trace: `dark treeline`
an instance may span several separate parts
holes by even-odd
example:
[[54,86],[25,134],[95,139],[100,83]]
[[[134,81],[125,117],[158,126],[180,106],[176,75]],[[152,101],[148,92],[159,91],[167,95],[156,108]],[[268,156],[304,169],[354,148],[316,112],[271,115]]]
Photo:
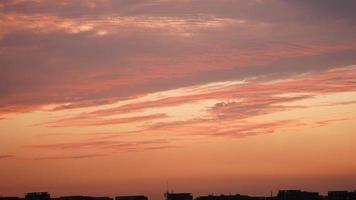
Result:
[[[329,191],[326,196],[321,195],[317,192],[310,192],[298,190],[280,190],[275,197],[271,193],[271,196],[252,196],[236,194],[234,195],[216,195],[200,196],[193,198],[192,193],[165,193],[165,200],[356,200],[356,191],[348,192],[350,191]],[[115,198],[107,197],[78,196],[66,196],[54,198],[51,198],[50,194],[46,192],[34,192],[30,193],[26,193],[24,198],[16,197],[1,197],[0,195],[0,200],[149,200],[146,196],[142,195],[126,196],[116,196]]]

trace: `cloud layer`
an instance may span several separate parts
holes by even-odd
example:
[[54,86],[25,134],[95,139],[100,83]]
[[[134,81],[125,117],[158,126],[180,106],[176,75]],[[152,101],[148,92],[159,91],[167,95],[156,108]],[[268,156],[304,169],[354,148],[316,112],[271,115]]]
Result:
[[[356,16],[349,10],[355,6],[352,1],[335,2],[331,1],[301,1],[297,3],[292,1],[267,1],[223,1],[218,5],[213,1],[129,1],[86,1],[74,3],[69,1],[46,2],[34,1],[2,1],[1,6],[1,46],[0,108],[2,113],[15,112],[24,112],[37,109],[44,105],[58,103],[71,103],[72,107],[96,105],[180,87],[217,81],[249,78],[258,75],[284,78],[291,75],[313,71],[319,71],[354,64],[355,60],[356,43],[354,39],[355,31],[352,25]],[[333,12],[329,12],[328,8],[333,8]]]
[[[334,1],[330,0],[302,1],[263,0],[213,1],[209,0],[183,1],[150,0],[138,1],[112,1],[108,0],[90,1],[1,1],[0,9],[0,121],[5,125],[20,116],[38,112],[45,112],[50,117],[34,122],[30,126],[62,132],[71,132],[75,128],[89,132],[93,129],[115,129],[115,133],[98,146],[105,148],[120,146],[121,142],[142,149],[164,148],[175,144],[148,146],[140,144],[164,138],[168,140],[177,136],[231,136],[236,138],[273,132],[288,127],[323,126],[335,122],[354,119],[350,112],[344,116],[332,115],[312,121],[298,117],[274,118],[277,113],[290,113],[321,108],[332,110],[340,107],[353,106],[355,102],[356,74],[355,70],[356,56],[355,2],[351,0]],[[45,144],[29,145],[38,148],[51,148],[62,150],[72,146],[70,142],[56,143],[46,140]],[[45,156],[44,159],[88,158],[98,155],[92,152],[70,156]],[[121,134],[137,136],[142,135],[150,137],[137,143],[135,139],[118,140],[117,136]],[[72,147],[96,149],[98,145],[89,145],[84,137]]]

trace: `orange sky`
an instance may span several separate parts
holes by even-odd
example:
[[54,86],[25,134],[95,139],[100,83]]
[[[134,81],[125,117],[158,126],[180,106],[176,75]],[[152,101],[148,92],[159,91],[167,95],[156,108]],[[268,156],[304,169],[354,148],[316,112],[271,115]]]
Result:
[[324,192],[337,189],[352,190],[356,188],[356,149],[354,143],[356,139],[356,55],[355,2],[350,0],[337,1],[228,0],[215,1],[211,0],[153,0],[131,1],[122,0],[58,1],[0,1],[0,195],[20,195],[32,191],[49,191],[53,196],[82,194],[111,196],[134,194],[145,194],[154,199],[162,199],[168,183],[170,191],[191,192],[195,195],[215,193],[237,193],[259,195],[267,195],[280,189],[300,189]]

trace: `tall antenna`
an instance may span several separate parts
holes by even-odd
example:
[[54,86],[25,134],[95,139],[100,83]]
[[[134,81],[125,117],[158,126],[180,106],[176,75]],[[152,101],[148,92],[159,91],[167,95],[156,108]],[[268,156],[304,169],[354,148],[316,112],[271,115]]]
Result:
[[168,179],[167,181],[166,179],[166,191],[168,194],[169,190]]
[[166,180],[166,191],[164,195],[165,199],[166,200],[168,200],[169,189],[168,180]]

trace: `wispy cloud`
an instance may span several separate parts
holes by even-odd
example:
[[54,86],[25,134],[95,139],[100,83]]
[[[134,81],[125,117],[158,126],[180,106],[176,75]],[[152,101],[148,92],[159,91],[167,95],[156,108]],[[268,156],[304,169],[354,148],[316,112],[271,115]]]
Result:
[[320,127],[328,125],[335,122],[346,121],[350,120],[354,120],[356,119],[356,115],[355,117],[343,118],[330,119],[324,120],[316,121],[314,127]]
[[0,159],[7,159],[12,158],[15,156],[13,155],[0,155]]
[[[149,110],[156,112],[161,108],[172,108],[186,104],[192,104],[212,100],[219,102],[206,110],[209,118],[228,119],[226,118],[244,119],[271,113],[302,108],[308,108],[308,105],[289,105],[289,103],[313,99],[319,95],[346,92],[354,92],[356,87],[355,77],[356,73],[353,67],[343,69],[326,71],[321,73],[310,73],[301,75],[284,80],[275,80],[275,79],[264,81],[264,77],[252,79],[242,84],[240,83],[221,85],[213,89],[201,91],[192,89],[192,93],[176,95],[174,91],[168,92],[166,96],[160,97],[153,100],[145,100],[104,109],[97,109],[94,111],[81,113],[76,116],[69,118],[60,119],[49,124],[53,126],[81,126],[118,124],[151,121],[157,119],[163,119],[167,117],[167,114],[158,113],[151,115],[125,118],[111,119],[105,119],[105,117],[115,116],[115,117],[127,114],[138,114],[142,111]],[[342,102],[328,104],[312,105],[313,107],[320,106],[334,106],[351,104],[353,101],[348,103]],[[198,88],[203,86],[196,86]]]
[[166,118],[169,117],[165,114],[156,114],[150,115],[140,116],[121,118],[117,118],[109,119],[101,118],[88,114],[89,115],[83,114],[80,115],[80,116],[68,118],[60,119],[55,121],[49,122],[46,124],[52,127],[73,126],[93,126],[112,125],[116,125],[133,123],[144,122],[150,121],[158,119]]
[[243,138],[249,136],[253,136],[263,134],[274,133],[277,129],[296,127],[306,125],[301,122],[296,120],[283,120],[271,122],[261,123],[244,121],[236,120],[230,120],[222,121],[218,119],[194,119],[196,120],[184,121],[179,121],[167,123],[157,123],[159,124],[145,126],[142,132],[148,133],[150,132],[169,133],[182,136],[203,136],[222,137]]
[[118,152],[129,152],[133,151],[137,152],[149,150],[169,148],[173,148],[177,146],[170,143],[170,141],[163,139],[142,140],[138,141],[123,141],[111,140],[104,139],[97,139],[91,140],[72,142],[45,144],[27,145],[24,147],[31,148],[47,149],[58,150],[70,150],[68,151],[77,150],[105,150],[113,153]]
[[[63,105],[56,109],[64,109],[102,105],[155,92],[168,90],[200,84],[237,79],[243,80],[258,76],[272,76],[276,79],[355,64],[356,42],[354,36],[356,31],[351,25],[355,17],[350,10],[355,5],[349,1],[342,3],[316,1],[316,3],[303,1],[299,3],[276,1],[222,1],[219,5],[214,1],[200,1],[146,1],[140,2],[110,1],[98,3],[94,1],[77,3],[22,1],[11,3],[7,1],[1,3],[0,40],[0,64],[2,73],[0,75],[0,114],[38,110],[49,104]],[[334,9],[331,13],[322,4],[339,7],[344,13]],[[326,22],[317,24],[306,18]]]
[[61,156],[53,156],[41,157],[37,157],[33,159],[35,160],[62,160],[69,159],[73,160],[82,159],[87,159],[100,157],[107,156],[104,154],[86,154],[82,155],[77,155]]

